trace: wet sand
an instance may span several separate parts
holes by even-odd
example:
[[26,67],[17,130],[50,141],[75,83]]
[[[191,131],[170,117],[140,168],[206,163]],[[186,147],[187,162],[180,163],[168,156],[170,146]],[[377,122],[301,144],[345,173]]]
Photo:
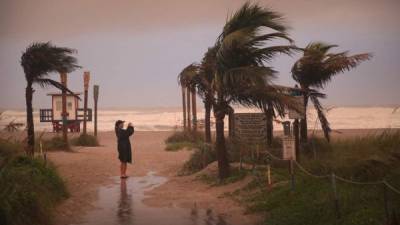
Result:
[[[135,177],[141,177],[153,170],[157,176],[165,177],[168,181],[153,189],[145,192],[144,204],[150,207],[163,207],[167,208],[175,207],[192,209],[197,208],[212,211],[215,215],[222,216],[227,224],[235,225],[248,224],[256,224],[261,219],[259,215],[251,215],[245,214],[245,209],[238,203],[227,197],[223,197],[224,193],[231,192],[245,185],[250,180],[246,179],[239,182],[223,186],[210,186],[196,179],[196,175],[188,176],[181,176],[177,175],[183,164],[189,157],[191,152],[186,150],[174,152],[168,152],[164,150],[165,146],[164,141],[172,132],[146,132],[136,132],[132,139],[133,147],[133,165],[128,167],[128,175]],[[115,178],[119,173],[119,163],[117,156],[115,136],[113,132],[100,132],[99,137],[101,146],[88,148],[76,147],[72,153],[59,151],[49,153],[50,160],[54,163],[65,180],[71,196],[57,207],[55,217],[55,224],[62,225],[84,223],[86,213],[95,210],[97,200],[101,198],[99,189],[112,185],[119,185],[120,180]],[[333,138],[345,138],[382,132],[382,130],[341,130],[340,133],[333,133]],[[216,164],[207,167],[208,172],[216,173]]]
[[[189,158],[191,152],[186,150],[175,152],[168,152],[164,150],[165,146],[164,141],[172,132],[136,132],[133,138],[133,165],[128,167],[128,175],[136,177],[145,176],[149,171],[153,171],[159,176],[164,176],[168,180],[159,187],[145,193],[144,203],[149,206],[170,208],[174,207],[191,209],[195,207],[200,209],[211,210],[214,214],[223,216],[229,224],[252,224],[256,221],[254,216],[244,216],[244,208],[229,198],[221,198],[222,194],[237,189],[239,184],[217,187],[212,187],[195,179],[195,176],[178,176],[177,172],[181,169],[182,164]],[[106,187],[110,185],[114,185],[120,181],[114,177],[119,175],[119,163],[117,159],[115,136],[113,132],[101,132],[99,136],[102,147],[82,148],[75,148],[73,153],[57,151],[48,153],[50,160],[54,163],[65,180],[71,196],[56,208],[55,224],[62,225],[84,223],[86,213],[95,209],[100,187]]]

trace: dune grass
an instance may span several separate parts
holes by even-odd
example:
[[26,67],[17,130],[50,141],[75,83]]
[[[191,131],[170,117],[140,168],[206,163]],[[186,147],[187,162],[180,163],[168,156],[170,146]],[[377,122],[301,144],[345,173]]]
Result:
[[15,225],[23,225],[27,224],[36,225],[46,225],[52,223],[52,215],[55,204],[68,196],[66,188],[63,181],[57,173],[56,169],[48,162],[47,163],[39,159],[32,159],[24,155],[22,151],[21,144],[12,142],[5,140],[0,140],[0,224]]
[[[341,224],[345,225],[378,224],[388,224],[400,210],[400,195],[388,190],[387,195],[389,202],[390,221],[386,221],[384,203],[383,185],[360,185],[350,184],[337,180],[337,190],[339,206],[339,211],[335,212],[333,188],[330,178],[318,179],[307,175],[295,167],[295,185],[293,190],[291,186],[290,177],[287,166],[277,163],[272,165],[272,176],[275,184],[270,191],[266,186],[265,168],[256,171],[257,176],[248,187],[237,191],[233,196],[241,196],[240,201],[246,204],[250,212],[260,212],[265,213],[265,219],[263,224],[270,225],[307,225],[311,224],[318,225]],[[329,174],[333,172],[337,175],[351,180],[364,182],[385,180],[400,189],[400,132],[386,132],[382,134],[335,141],[328,143],[321,139],[316,139],[313,144],[317,151],[317,159],[314,159],[311,149],[306,147],[301,156],[301,164],[308,170],[315,174]]]
[[92,135],[86,134],[81,134],[79,137],[71,139],[71,144],[75,146],[79,146],[94,147],[99,146],[98,138]]
[[210,146],[212,145],[200,142],[196,144],[195,149],[192,153],[188,161],[185,162],[181,171],[180,172],[181,175],[187,175],[192,174],[201,170],[207,166],[209,164],[215,161],[216,159],[216,152],[213,146]]
[[202,133],[198,132],[190,131],[176,131],[170,136],[165,140],[166,146],[165,150],[168,151],[177,151],[183,149],[192,149],[196,147],[197,143],[201,143],[204,142],[204,138]]

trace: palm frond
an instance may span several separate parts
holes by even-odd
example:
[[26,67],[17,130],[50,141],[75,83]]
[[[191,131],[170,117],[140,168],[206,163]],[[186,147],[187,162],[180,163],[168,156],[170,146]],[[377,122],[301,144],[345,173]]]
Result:
[[34,43],[27,47],[21,58],[21,65],[24,69],[25,75],[27,81],[32,81],[38,78],[42,78],[50,73],[54,72],[63,73],[67,73],[71,72],[80,67],[77,63],[77,59],[71,55],[77,52],[76,50],[68,48],[54,46],[49,42],[44,43]]
[[286,32],[287,28],[282,15],[267,8],[263,8],[256,4],[251,4],[250,2],[246,2],[228,21],[225,25],[221,34],[219,38],[220,40],[224,38],[231,33],[244,28],[248,28],[253,30],[257,30],[262,27],[266,27],[281,32]]
[[79,99],[81,98],[73,92],[62,84],[54,80],[45,78],[38,78],[34,80],[34,83],[36,83],[40,85],[42,87],[52,86],[62,91],[64,91],[73,95]]
[[321,42],[311,42],[304,50],[304,55],[297,61],[295,63],[292,68],[292,78],[296,81],[304,88],[313,87],[320,88],[324,88],[327,83],[336,75],[352,69],[358,66],[362,62],[371,59],[372,54],[368,53],[360,54],[349,56],[347,51],[343,52],[335,53],[328,52],[333,48],[338,46],[336,45],[332,45]]

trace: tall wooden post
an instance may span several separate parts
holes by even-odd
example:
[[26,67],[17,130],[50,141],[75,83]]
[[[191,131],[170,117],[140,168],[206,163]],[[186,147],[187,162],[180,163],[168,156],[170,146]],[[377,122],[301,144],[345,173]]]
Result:
[[293,133],[295,140],[295,148],[296,160],[299,161],[300,161],[300,148],[299,143],[300,139],[299,134],[299,119],[295,119],[293,123]]
[[[68,138],[67,134],[68,130],[67,124],[68,116],[66,98],[66,91],[64,90],[62,90],[62,115],[61,113],[62,119],[62,123],[63,139],[66,145],[68,145]],[[65,73],[61,73],[60,75],[61,83],[64,87],[67,87],[67,74]]]
[[187,129],[186,113],[186,96],[185,94],[186,90],[184,86],[183,84],[181,89],[182,91],[182,101],[183,117],[183,130],[186,131]]
[[192,88],[191,92],[192,102],[192,111],[193,119],[192,117],[193,125],[193,131],[197,131],[197,110],[196,99],[196,95],[195,88]]
[[188,88],[187,86],[187,93],[186,91],[187,97],[186,95],[187,99],[187,123],[188,131],[191,131],[191,95],[190,97],[191,93],[189,86]]
[[97,137],[97,107],[99,92],[99,85],[94,85],[93,88],[94,104],[94,136]]
[[89,71],[85,71],[84,74],[84,110],[83,127],[83,134],[86,135],[87,133],[87,113],[88,95],[88,90],[90,77],[90,73]]

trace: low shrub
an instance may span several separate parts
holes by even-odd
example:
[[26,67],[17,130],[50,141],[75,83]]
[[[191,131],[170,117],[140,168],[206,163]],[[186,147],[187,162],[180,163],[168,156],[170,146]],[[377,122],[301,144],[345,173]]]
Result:
[[204,141],[203,133],[199,132],[191,131],[179,131],[175,132],[170,136],[167,138],[165,142],[167,143],[186,142],[193,142]]
[[216,153],[214,149],[210,144],[202,143],[197,145],[194,151],[187,162],[184,163],[181,173],[181,175],[187,175],[192,174],[201,170],[207,166],[209,164],[215,161],[216,159]]
[[165,140],[166,146],[166,151],[175,151],[186,148],[191,149],[195,147],[198,143],[204,142],[204,137],[203,133],[199,132],[191,131],[178,131],[176,132],[175,132]]
[[36,146],[35,145],[36,152],[39,152],[40,150],[40,143],[41,141],[42,145],[44,151],[61,150],[70,150],[70,148],[69,143],[66,143],[63,138],[63,137],[58,135],[48,139],[44,139],[38,140],[35,142]]
[[[32,225],[44,225],[51,224],[53,208],[56,203],[68,196],[66,188],[63,181],[59,176],[53,166],[38,159],[34,159],[18,154],[12,147],[7,150],[4,149],[4,142],[0,146],[0,156],[3,160],[2,168],[0,170],[0,224],[17,225],[31,224]],[[8,153],[4,152],[9,151]]]
[[71,140],[71,144],[75,146],[79,146],[94,147],[99,146],[98,138],[92,135],[86,134],[81,134],[80,136]]
[[191,142],[174,142],[172,143],[168,143],[166,146],[165,150],[168,151],[177,151],[185,148],[189,150],[193,149],[193,148],[197,145]]

